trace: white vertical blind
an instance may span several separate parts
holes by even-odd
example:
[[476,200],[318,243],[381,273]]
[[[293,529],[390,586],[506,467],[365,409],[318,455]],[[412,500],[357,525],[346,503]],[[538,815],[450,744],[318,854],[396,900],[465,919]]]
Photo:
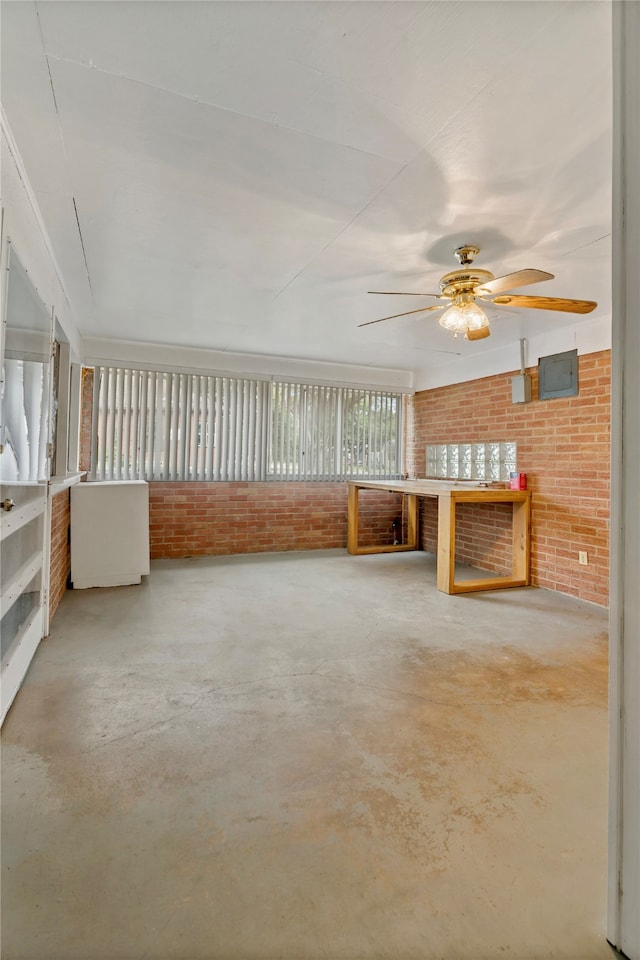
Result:
[[139,371],[104,366],[96,368],[94,382],[92,479],[101,480],[121,479],[199,480],[264,479],[265,428],[263,423],[269,407],[269,384],[261,381],[149,371]]
[[339,480],[351,477],[394,478],[400,474],[402,396],[381,391],[155,371],[135,370],[105,366],[95,369],[93,411],[92,479],[205,480]]
[[272,385],[268,475],[283,480],[335,480],[358,476],[385,479],[397,477],[400,473],[401,396],[385,392],[300,384],[277,383]]
[[3,409],[5,430],[4,435],[5,450],[3,463],[4,481],[18,480],[22,482],[36,482],[47,477],[47,439],[49,388],[49,363],[6,357],[3,365],[4,381]]

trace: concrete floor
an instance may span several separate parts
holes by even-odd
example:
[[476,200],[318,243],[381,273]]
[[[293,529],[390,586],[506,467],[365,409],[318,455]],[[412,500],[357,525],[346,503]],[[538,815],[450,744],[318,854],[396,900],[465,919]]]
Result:
[[597,608],[533,588],[451,597],[436,592],[434,559],[422,553],[352,557],[341,551],[156,562],[142,586],[68,592],[4,725],[2,763],[2,960],[273,960],[384,958],[391,960],[533,960],[550,957],[588,960],[615,956],[604,940],[606,844],[606,614]]

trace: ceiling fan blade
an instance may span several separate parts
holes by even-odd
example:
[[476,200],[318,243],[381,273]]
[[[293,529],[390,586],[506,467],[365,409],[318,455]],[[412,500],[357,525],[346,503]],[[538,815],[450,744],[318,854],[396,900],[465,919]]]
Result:
[[421,312],[426,312],[444,309],[444,305],[437,306],[434,306],[408,311],[394,315],[392,315],[363,323],[358,325],[358,327],[362,327],[398,317]]
[[490,336],[490,328],[487,326],[476,329],[471,329],[467,330],[465,336],[467,340],[472,341],[482,339]]
[[492,302],[496,305],[503,306],[509,306],[584,314],[590,313],[597,306],[597,302],[584,300],[515,295],[495,297]]
[[494,294],[501,293],[508,290],[554,278],[554,275],[544,271],[533,269],[524,269],[497,278],[476,288],[475,292],[483,294]]
[[410,296],[415,296],[436,297],[441,298],[444,296],[441,294],[425,293],[407,292],[387,291],[366,291],[370,294],[383,295]]

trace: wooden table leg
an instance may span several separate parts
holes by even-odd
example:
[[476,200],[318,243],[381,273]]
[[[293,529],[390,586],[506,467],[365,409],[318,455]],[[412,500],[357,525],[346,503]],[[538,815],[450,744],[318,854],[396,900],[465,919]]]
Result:
[[455,560],[455,503],[450,495],[440,495],[438,499],[438,531],[437,554],[437,589],[450,595],[453,591]]
[[348,491],[347,541],[347,549],[350,554],[358,554],[358,541],[359,537],[358,530],[359,525],[358,506],[359,489],[354,484],[350,484]]
[[528,585],[530,581],[530,498],[520,502],[513,502],[512,531],[512,580],[523,581]]
[[[449,527],[451,538],[448,542],[450,563],[448,568],[450,576],[447,591],[445,583],[445,572],[440,570],[440,552],[438,560],[438,588],[446,592],[456,594],[526,585],[530,584],[530,497],[526,497],[522,500],[512,500],[512,556],[510,577],[498,576],[463,580],[455,583],[455,503],[458,498],[455,493],[451,497],[451,513]],[[461,502],[474,502],[467,495],[461,498]],[[441,531],[439,525],[439,539],[446,536],[446,531]]]
[[418,549],[418,497],[410,494],[405,494],[407,509],[407,547],[411,549]]

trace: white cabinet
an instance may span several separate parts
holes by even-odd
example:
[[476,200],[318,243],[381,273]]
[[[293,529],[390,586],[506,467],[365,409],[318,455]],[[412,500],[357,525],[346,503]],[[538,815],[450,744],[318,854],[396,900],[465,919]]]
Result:
[[71,489],[71,578],[74,588],[104,587],[140,583],[142,575],[149,574],[149,519],[148,484],[143,481],[82,482]]

